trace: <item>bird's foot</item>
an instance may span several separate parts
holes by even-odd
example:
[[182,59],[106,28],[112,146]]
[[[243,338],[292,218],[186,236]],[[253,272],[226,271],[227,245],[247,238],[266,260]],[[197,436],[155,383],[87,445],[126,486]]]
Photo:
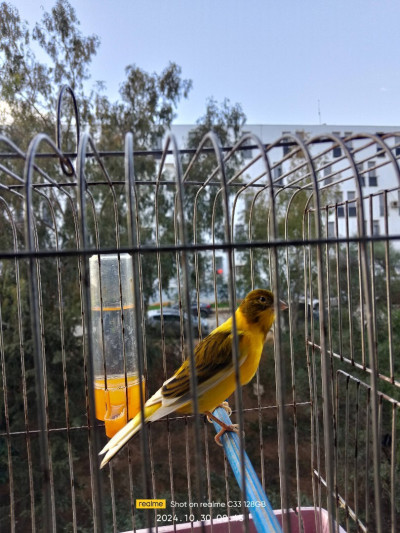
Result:
[[[221,426],[221,429],[214,438],[215,442],[220,446],[222,446],[221,440],[220,439],[223,434],[229,431],[232,432],[238,433],[239,429],[239,428],[238,424],[226,424],[216,417],[210,412],[209,411],[205,413],[209,422],[215,421],[217,423]],[[221,405],[225,410],[226,406]],[[227,407],[230,409],[228,404]],[[223,402],[226,403],[228,402]]]
[[232,412],[232,410],[229,405],[228,401],[224,401],[217,407],[220,407],[224,409],[228,415],[229,416],[231,416]]
[[223,445],[220,440],[222,435],[228,431],[234,432],[237,433],[239,432],[239,425],[237,424],[232,424],[230,425],[223,425],[226,427],[222,427],[222,429],[215,435],[214,439],[216,443],[220,446],[224,446]]
[[[232,412],[232,410],[229,405],[228,401],[225,401],[223,402],[217,406],[217,408],[220,407],[224,409],[228,415],[229,416],[231,416]],[[207,416],[207,420],[211,423],[213,422],[213,420],[208,414]]]

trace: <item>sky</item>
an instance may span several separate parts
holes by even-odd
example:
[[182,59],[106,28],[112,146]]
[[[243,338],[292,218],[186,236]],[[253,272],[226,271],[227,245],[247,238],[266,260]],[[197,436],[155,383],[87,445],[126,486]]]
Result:
[[[193,86],[188,99],[178,104],[176,124],[192,124],[204,114],[207,98],[213,97],[220,103],[227,97],[232,103],[240,103],[250,124],[333,124],[400,126],[400,33],[398,29],[400,18],[400,2],[396,0],[70,0],[80,21],[80,30],[85,35],[96,33],[102,42],[91,67],[92,79],[104,81],[109,98],[116,101],[126,65],[135,64],[149,72],[161,72],[171,60],[182,67],[182,77],[192,79]],[[32,25],[55,4],[55,0],[9,0],[19,11],[22,18]]]

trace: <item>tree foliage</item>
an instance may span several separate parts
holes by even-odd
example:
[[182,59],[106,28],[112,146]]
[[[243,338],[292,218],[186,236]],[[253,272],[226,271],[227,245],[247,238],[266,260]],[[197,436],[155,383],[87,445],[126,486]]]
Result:
[[[1,130],[24,151],[37,133],[43,132],[53,139],[56,123],[56,107],[60,86],[69,84],[77,98],[82,129],[88,128],[98,150],[122,151],[127,131],[133,132],[135,150],[150,150],[159,147],[160,140],[171,125],[180,101],[188,96],[193,83],[182,77],[182,69],[172,62],[159,73],[148,73],[136,65],[127,65],[118,100],[110,101],[100,84],[90,86],[90,65],[101,43],[97,35],[82,35],[74,8],[68,1],[58,0],[32,29],[21,17],[17,9],[7,1],[0,4],[0,98],[4,115]],[[84,349],[80,328],[83,323],[80,261],[76,256],[55,255],[38,260],[40,308],[39,319],[44,353],[49,424],[51,428],[85,428],[87,422]],[[1,260],[0,323],[4,355],[2,377],[7,377],[7,421],[5,415],[5,395],[0,396],[0,426],[2,432],[27,431],[27,426],[36,429],[35,378],[27,270],[25,262],[18,259],[18,252],[26,246],[24,232],[24,197],[12,191],[2,192],[0,250],[16,252],[17,260]],[[77,249],[77,188],[62,173],[57,158],[37,159],[40,172],[35,170],[33,200],[36,247],[47,252]],[[103,158],[104,167],[89,157],[85,163],[85,175],[87,182],[87,228],[91,247],[114,248],[127,245],[126,200],[123,157]],[[62,431],[51,439],[52,467],[58,527],[72,531],[71,511],[74,491],[79,531],[91,530],[90,496],[86,430],[77,430],[67,439]],[[154,158],[137,156],[135,160],[135,176],[138,182],[139,243],[155,245],[155,222],[160,228],[158,237],[160,244],[173,244],[176,229],[174,225],[175,189],[171,185],[155,187],[154,180],[157,164]],[[40,477],[39,463],[34,462],[32,481],[26,468],[31,447],[37,456],[36,442],[12,437],[9,449],[4,438],[0,443],[0,479],[5,487],[9,481],[8,463],[13,466],[15,512],[20,528],[33,529],[29,514],[29,484]],[[246,117],[238,106],[231,106],[227,100],[220,106],[211,99],[191,138],[192,147],[206,130],[214,129],[223,143],[234,142]],[[159,275],[164,288],[177,273],[177,258],[170,252],[160,256],[160,269],[152,254],[142,254],[142,286],[147,304],[150,297],[156,295],[155,284]],[[75,148],[74,115],[68,97],[62,110],[63,148],[73,152]],[[2,183],[19,186],[23,178],[24,160],[9,159],[1,171]],[[0,490],[0,525],[7,529],[9,522],[9,493]],[[187,189],[185,210],[190,221],[193,214],[195,190]],[[158,358],[155,372],[161,372],[160,346],[153,347],[149,338],[147,354]],[[61,188],[48,186],[43,174],[63,184]],[[70,468],[74,469],[74,484],[67,487],[60,480],[69,479]],[[203,164],[198,173],[205,177],[211,167]],[[41,498],[37,495],[36,512],[40,517]],[[205,233],[210,225],[210,218],[201,228]],[[111,513],[111,505],[105,502],[106,515]]]
[[[95,35],[86,37],[81,34],[75,11],[69,3],[58,0],[50,13],[44,13],[42,20],[31,30],[25,21],[21,20],[18,10],[9,3],[4,2],[0,4],[0,70],[1,74],[0,96],[12,121],[6,132],[19,143],[26,143],[32,134],[41,131],[51,134],[54,129],[57,96],[61,85],[68,84],[75,92],[81,103],[83,117],[88,120],[90,112],[90,97],[85,95],[84,81],[89,78],[89,67],[100,43],[99,38]],[[41,50],[41,56],[47,56],[45,63],[38,58],[34,51],[35,46]]]
[[[170,126],[180,99],[188,97],[191,81],[182,79],[180,67],[172,63],[159,74],[150,74],[133,65],[127,67],[119,102],[110,102],[98,85],[88,91],[91,62],[101,42],[96,35],[83,36],[75,11],[70,2],[59,0],[32,30],[12,5],[6,2],[0,3],[0,97],[3,113],[2,130],[21,150],[26,150],[35,134],[43,132],[54,138],[57,99],[61,84],[69,84],[77,98],[82,127],[88,127],[98,147],[110,150],[122,150],[126,131],[135,131],[135,148],[151,149],[156,141]],[[45,354],[46,392],[50,427],[83,427],[87,422],[85,383],[82,338],[79,332],[82,316],[79,260],[75,257],[52,258],[39,260],[40,327]],[[22,431],[36,428],[36,405],[32,337],[26,266],[23,261],[4,260],[0,262],[1,280],[0,303],[1,342],[4,347],[2,382],[7,378],[8,397],[0,396],[0,431]],[[63,529],[71,520],[72,494],[74,490],[79,517],[79,531],[85,531],[91,527],[91,514],[83,511],[90,497],[85,433],[77,431],[71,442],[64,436],[52,440],[52,473],[57,504],[57,525]],[[36,247],[41,250],[72,249],[77,247],[76,189],[66,184],[61,190],[53,187],[34,189],[33,201]],[[93,246],[114,247],[127,244],[126,219],[126,200],[124,186],[102,186],[88,188],[88,229]],[[29,514],[28,454],[34,443],[12,437],[9,450],[5,438],[0,442],[0,457],[5,459],[0,469],[0,477],[6,489],[10,480],[7,465],[13,466],[14,496],[16,500],[15,514],[20,528],[31,529]],[[2,193],[0,219],[3,231],[0,236],[0,250],[17,252],[25,247],[24,224],[24,197],[12,191]],[[23,178],[24,161],[16,159],[5,160],[1,178],[3,184],[18,185]],[[74,148],[74,119],[69,100],[62,110],[63,148]],[[66,180],[56,159],[41,159],[33,180],[43,183],[42,172],[57,181]],[[104,162],[110,179],[124,180],[123,157]],[[103,169],[90,159],[84,168],[88,182],[105,181]],[[144,180],[154,174],[154,160],[143,158],[136,163],[137,178]],[[0,491],[1,518],[0,527],[7,529],[9,524],[8,490]],[[143,213],[154,203],[154,195],[144,189],[138,200]],[[145,268],[144,290],[149,292],[155,274],[154,261]],[[68,478],[69,460],[75,467],[75,487],[67,487],[57,481]],[[160,200],[166,217],[171,207],[169,198]],[[33,478],[40,477],[38,462],[33,462]],[[40,490],[38,485],[37,512],[40,517]]]

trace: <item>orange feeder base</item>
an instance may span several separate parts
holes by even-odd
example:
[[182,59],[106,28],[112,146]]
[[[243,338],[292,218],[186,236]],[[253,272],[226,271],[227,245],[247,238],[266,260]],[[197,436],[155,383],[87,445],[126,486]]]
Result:
[[[114,435],[131,419],[140,411],[140,407],[139,380],[137,376],[129,376],[126,381],[124,376],[112,376],[107,378],[107,390],[105,387],[105,381],[103,378],[94,380],[95,412],[96,418],[105,422],[105,427],[106,435],[111,438]],[[145,383],[142,379],[142,389],[144,395],[145,387]]]

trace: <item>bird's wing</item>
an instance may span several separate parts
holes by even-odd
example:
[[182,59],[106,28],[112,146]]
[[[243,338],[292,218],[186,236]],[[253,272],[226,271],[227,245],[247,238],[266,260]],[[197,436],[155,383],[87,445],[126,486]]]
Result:
[[[195,363],[197,374],[198,396],[202,395],[234,371],[232,356],[232,346],[233,336],[230,330],[225,331],[219,331],[206,337],[195,349]],[[187,403],[191,400],[190,377],[190,362],[188,358],[172,377],[165,382],[161,388],[149,401],[149,403],[162,401],[162,410],[167,409],[169,412],[171,407],[177,409]],[[240,349],[239,365],[242,365],[247,355],[243,349]],[[240,330],[238,334],[239,347],[241,347],[241,340],[245,334]]]

